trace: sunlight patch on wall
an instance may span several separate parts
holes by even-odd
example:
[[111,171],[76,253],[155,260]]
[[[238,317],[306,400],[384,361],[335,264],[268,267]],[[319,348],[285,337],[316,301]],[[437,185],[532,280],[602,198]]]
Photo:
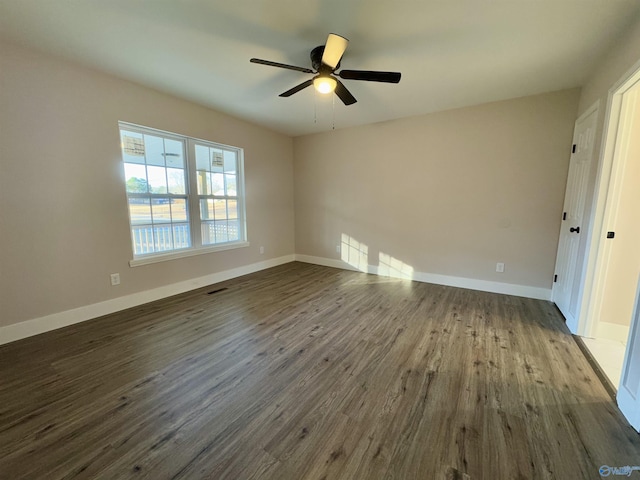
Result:
[[383,252],[380,252],[379,258],[378,275],[407,279],[413,279],[414,270],[413,267]]
[[341,247],[341,259],[353,267],[363,272],[368,272],[368,246],[345,234],[342,234]]

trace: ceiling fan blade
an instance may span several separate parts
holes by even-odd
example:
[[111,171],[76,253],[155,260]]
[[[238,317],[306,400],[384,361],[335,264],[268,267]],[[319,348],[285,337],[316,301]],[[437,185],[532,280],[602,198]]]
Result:
[[348,40],[347,38],[331,33],[328,36],[324,51],[322,58],[322,63],[334,69],[336,68],[346,49],[348,44]]
[[397,72],[370,71],[358,70],[343,70],[337,74],[340,78],[354,80],[359,80],[392,83],[399,83],[401,77],[401,73]]
[[255,58],[251,58],[249,62],[254,63],[270,66],[288,69],[305,73],[314,73],[314,71],[310,69],[306,68],[289,65],[260,59]]
[[313,79],[310,79],[298,85],[283,93],[278,96],[282,97],[288,97],[313,84]]
[[357,101],[355,98],[344,85],[343,83],[337,80],[335,91],[336,94],[345,105],[350,105],[356,103]]

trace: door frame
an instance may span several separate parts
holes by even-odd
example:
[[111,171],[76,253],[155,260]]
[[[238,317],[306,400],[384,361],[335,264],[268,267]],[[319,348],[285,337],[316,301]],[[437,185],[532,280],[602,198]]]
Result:
[[[639,278],[631,321],[629,337],[630,341],[627,342],[622,370],[616,398],[619,407],[629,422],[636,430],[640,432],[640,396],[640,388],[636,387],[636,391],[631,391],[627,386],[626,382],[629,370],[632,366],[632,350],[636,351],[640,346],[636,343],[640,342],[638,331],[640,327],[640,280]],[[634,368],[640,368],[639,365]]]
[[615,219],[615,209],[608,208],[619,196],[625,158],[620,153],[618,142],[619,132],[624,129],[623,120],[623,95],[636,87],[640,86],[640,61],[639,61],[609,89],[600,156],[590,223],[592,225],[587,242],[583,285],[581,294],[578,324],[576,334],[588,337],[595,336],[602,305],[608,258],[611,244],[606,241],[606,232]]

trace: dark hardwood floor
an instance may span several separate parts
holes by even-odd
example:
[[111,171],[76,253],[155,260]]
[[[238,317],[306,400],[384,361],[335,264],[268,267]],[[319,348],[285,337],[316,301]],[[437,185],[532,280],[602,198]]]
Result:
[[599,466],[640,465],[640,437],[624,420],[569,333],[554,306],[547,302],[379,277],[299,263],[292,263],[0,347],[0,478],[5,479],[301,479],[597,479]]

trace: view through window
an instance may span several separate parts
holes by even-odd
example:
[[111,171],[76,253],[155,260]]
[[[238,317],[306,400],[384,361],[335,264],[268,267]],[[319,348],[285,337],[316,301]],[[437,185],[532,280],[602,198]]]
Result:
[[120,122],[122,154],[134,257],[150,256],[182,250],[211,248],[219,245],[232,246],[246,241],[244,222],[244,207],[242,169],[242,150],[238,148],[132,125]]

